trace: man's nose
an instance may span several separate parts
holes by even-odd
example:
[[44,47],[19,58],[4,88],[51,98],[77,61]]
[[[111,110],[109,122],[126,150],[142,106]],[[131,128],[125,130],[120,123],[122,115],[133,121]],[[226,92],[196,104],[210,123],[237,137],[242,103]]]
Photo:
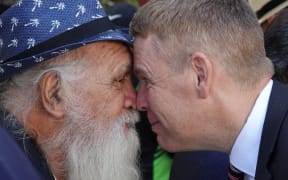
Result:
[[136,93],[134,88],[131,82],[132,81],[128,82],[127,87],[126,85],[125,100],[124,104],[125,108],[132,109],[136,110]]
[[147,111],[147,100],[145,87],[140,83],[139,88],[137,92],[137,109],[140,111]]

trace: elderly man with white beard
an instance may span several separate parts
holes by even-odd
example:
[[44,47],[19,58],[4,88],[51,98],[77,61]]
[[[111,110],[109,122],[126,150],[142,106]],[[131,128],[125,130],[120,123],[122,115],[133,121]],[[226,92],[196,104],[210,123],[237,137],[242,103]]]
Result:
[[133,41],[131,37],[111,24],[98,1],[92,0],[64,0],[60,2],[52,0],[22,0],[0,15],[0,77],[1,125],[8,130],[23,150],[44,179],[71,180],[113,180],[141,180],[137,164],[139,142],[134,126],[138,119],[138,115],[135,109],[135,93],[130,79],[131,73],[131,53],[129,48]]

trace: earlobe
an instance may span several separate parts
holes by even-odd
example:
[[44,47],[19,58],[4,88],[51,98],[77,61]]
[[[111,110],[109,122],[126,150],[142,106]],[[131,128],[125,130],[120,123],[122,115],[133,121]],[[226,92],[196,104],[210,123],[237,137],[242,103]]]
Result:
[[193,69],[196,74],[197,77],[196,88],[198,92],[199,97],[204,98],[208,97],[210,88],[210,84],[211,78],[210,78],[212,71],[212,65],[209,59],[206,55],[202,53],[196,52],[191,57],[191,62]]
[[61,86],[61,80],[59,76],[56,71],[50,71],[52,72],[48,72],[42,76],[42,80],[41,78],[39,85],[39,89],[41,102],[42,107],[46,110],[48,114],[55,117],[56,119],[63,118],[64,114],[64,104],[60,94]]

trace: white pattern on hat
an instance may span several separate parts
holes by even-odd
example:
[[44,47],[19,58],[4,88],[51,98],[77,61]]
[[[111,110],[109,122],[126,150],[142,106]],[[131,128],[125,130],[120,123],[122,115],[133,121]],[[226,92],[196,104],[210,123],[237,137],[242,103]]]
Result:
[[104,35],[106,36],[101,36],[101,38],[106,39],[112,39],[113,37],[109,35]]
[[58,29],[61,24],[59,20],[52,20],[51,22],[51,26],[52,26],[49,32],[51,32],[49,33],[53,32],[54,29]]
[[45,60],[41,55],[40,57],[33,56],[31,57],[35,60],[33,61],[37,63],[44,61]]
[[27,38],[27,42],[28,48],[26,49],[29,49],[35,46],[35,39],[33,38],[29,38],[28,40]]
[[90,17],[93,19],[96,19],[104,17],[101,15],[94,15]]
[[23,25],[26,26],[38,27],[39,23],[40,25],[39,19],[30,19],[30,22]]
[[41,0],[32,0],[34,1],[33,4],[34,5],[32,9],[32,12],[34,12],[38,6],[39,9],[43,3],[43,1]]
[[68,29],[66,30],[70,30],[81,25],[77,24],[74,24],[73,27],[66,28]]
[[7,66],[11,66],[15,68],[21,68],[22,67],[22,63],[18,62],[14,63],[8,63]]
[[18,45],[18,39],[14,38],[13,41],[12,39],[10,44],[8,44],[8,47],[17,47]]
[[96,9],[101,9],[102,7],[99,1],[97,1],[96,4]]
[[75,16],[75,17],[79,17],[77,16],[82,15],[86,13],[86,9],[84,5],[81,4],[77,6],[78,8],[77,12]]
[[19,0],[15,5],[15,6],[19,6],[19,8],[22,4],[22,0]]
[[19,22],[19,21],[16,17],[12,17],[11,20],[12,27],[11,28],[11,32],[15,31],[14,30],[14,27],[18,27],[17,26]]
[[65,8],[65,3],[63,2],[60,2],[56,3],[56,6],[49,7],[49,9],[54,10],[52,9],[60,10],[64,10]]
[[63,54],[69,51],[70,50],[66,48],[61,50],[60,50],[56,52],[51,52],[52,56],[54,54],[56,54],[58,55]]
[[2,38],[1,40],[0,38],[0,48],[4,47],[3,46],[3,42],[4,43]]
[[0,72],[1,74],[5,73],[5,71],[0,65]]

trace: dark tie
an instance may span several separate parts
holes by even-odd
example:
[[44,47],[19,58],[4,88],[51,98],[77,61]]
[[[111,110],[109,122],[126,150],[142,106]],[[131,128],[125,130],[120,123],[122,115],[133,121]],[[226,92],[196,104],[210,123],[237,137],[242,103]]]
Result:
[[244,178],[244,173],[239,170],[232,165],[230,163],[228,173],[228,179],[231,180],[243,180]]

